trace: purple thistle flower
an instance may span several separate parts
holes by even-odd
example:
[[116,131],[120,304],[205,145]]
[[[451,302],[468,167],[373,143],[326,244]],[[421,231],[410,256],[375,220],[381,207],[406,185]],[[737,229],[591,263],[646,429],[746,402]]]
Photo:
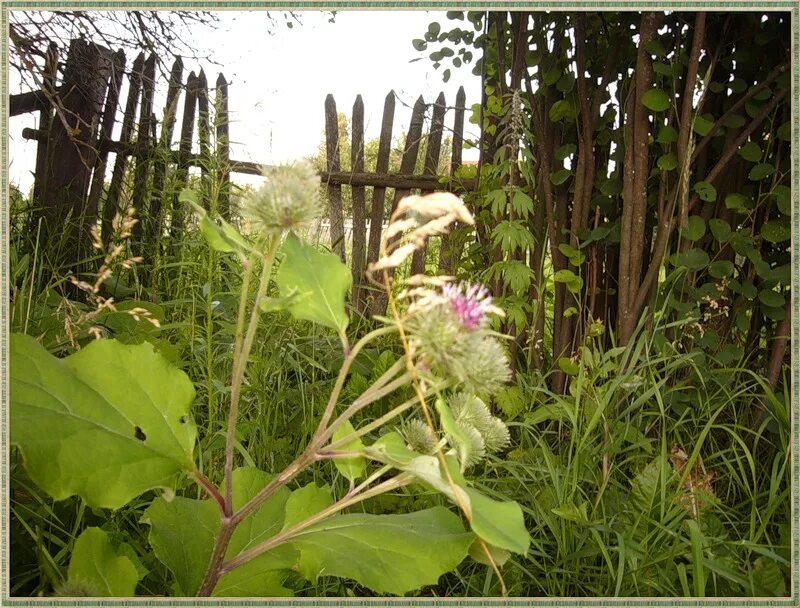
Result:
[[448,284],[443,287],[443,294],[449,301],[452,310],[458,317],[465,328],[475,329],[482,325],[487,316],[494,308],[492,304],[492,298],[485,286],[461,283],[457,285]]

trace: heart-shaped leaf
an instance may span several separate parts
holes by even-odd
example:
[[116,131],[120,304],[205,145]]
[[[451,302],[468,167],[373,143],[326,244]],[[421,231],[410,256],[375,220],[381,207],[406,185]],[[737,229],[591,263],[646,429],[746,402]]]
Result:
[[335,254],[321,252],[313,246],[304,243],[291,232],[281,246],[285,257],[276,275],[276,280],[282,297],[286,297],[294,292],[297,296],[286,306],[295,318],[312,321],[334,329],[341,335],[347,327],[348,319],[345,309],[345,297],[352,284],[352,276],[350,271]]
[[670,104],[670,98],[663,90],[656,88],[651,88],[643,94],[642,99],[643,105],[654,112],[662,112],[669,108]]
[[133,552],[131,547],[123,545],[114,549],[106,532],[96,527],[85,528],[75,543],[68,568],[68,582],[71,587],[81,587],[91,592],[93,597],[131,597],[135,595],[136,585],[140,577],[135,564],[126,553]]
[[112,340],[94,341],[78,352],[63,359],[54,358],[32,337],[21,335],[11,335],[11,442],[20,446],[28,473],[36,484],[57,500],[78,494],[92,507],[119,508],[143,492],[156,488],[172,489],[179,473],[194,470],[192,456],[196,435],[196,428],[188,413],[196,392],[185,373],[169,364],[150,344],[128,345]]

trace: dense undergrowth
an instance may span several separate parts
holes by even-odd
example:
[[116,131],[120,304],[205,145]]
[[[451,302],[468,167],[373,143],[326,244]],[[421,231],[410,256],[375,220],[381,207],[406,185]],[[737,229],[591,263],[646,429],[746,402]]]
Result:
[[[510,596],[712,596],[785,595],[789,579],[790,506],[788,388],[776,395],[759,372],[736,360],[722,363],[696,349],[687,351],[684,326],[697,320],[672,321],[656,312],[648,327],[640,326],[626,347],[605,348],[601,330],[588,338],[568,368],[569,386],[564,394],[553,392],[539,369],[522,370],[494,399],[493,410],[508,422],[513,445],[472,469],[475,485],[494,498],[515,499],[521,506],[533,541],[526,556],[514,556],[500,568]],[[202,473],[215,483],[222,483],[228,396],[241,270],[237,258],[210,251],[197,228],[187,230],[173,254],[127,268],[119,264],[100,292],[114,297],[118,312],[103,312],[85,323],[94,306],[80,293],[71,292],[53,244],[40,244],[24,226],[24,214],[12,216],[11,269],[11,330],[36,337],[50,352],[62,358],[94,340],[89,325],[124,343],[147,342],[195,381],[196,395],[192,411],[199,433],[196,458]],[[263,318],[243,387],[235,446],[237,461],[267,471],[281,471],[311,438],[343,359],[341,344],[331,332],[283,313]],[[141,577],[136,594],[156,596],[173,593],[171,574],[149,550],[143,514],[157,494],[149,491],[118,511],[90,508],[77,497],[55,502],[29,481],[17,451],[11,451],[11,595],[49,595],[63,586],[72,549],[82,530],[95,525],[133,549]],[[426,596],[487,596],[500,594],[498,579],[491,568],[470,560],[419,593]],[[387,337],[364,351],[356,360],[342,392],[354,399],[403,353],[397,337]],[[404,513],[447,503],[438,493],[397,491],[360,504],[354,510],[375,513]],[[322,576],[315,585],[298,576],[283,583],[300,596],[359,596],[373,593],[349,580]],[[348,481],[329,460],[299,476],[292,487],[314,482],[347,491]],[[350,344],[377,323],[351,312]],[[201,499],[201,491],[186,481],[176,492]],[[388,409],[387,400],[378,402],[376,412]]]

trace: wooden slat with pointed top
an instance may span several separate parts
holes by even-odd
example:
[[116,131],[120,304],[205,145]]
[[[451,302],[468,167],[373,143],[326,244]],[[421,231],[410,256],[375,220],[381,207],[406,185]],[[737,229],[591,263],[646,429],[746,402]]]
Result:
[[[128,157],[126,153],[117,153],[110,183],[103,209],[102,227],[101,231],[103,243],[107,246],[110,240],[112,232],[112,222],[116,214],[120,209],[119,203]],[[144,53],[140,53],[134,61],[129,78],[129,88],[125,111],[121,128],[120,142],[126,146],[131,143],[133,127],[135,123],[144,63]]]
[[209,180],[210,158],[210,138],[208,88],[207,79],[203,69],[201,69],[198,76],[197,85],[198,95],[197,99],[198,109],[198,118],[197,122],[198,128],[199,152],[201,163],[200,167],[201,171],[202,196],[203,204],[207,211],[211,211],[210,206],[210,189],[208,181]]
[[[466,96],[463,86],[458,89],[456,98],[452,140],[452,151],[450,171],[450,177],[454,178],[462,163],[462,155]],[[439,274],[450,275],[455,271],[457,261],[460,257],[462,247],[452,238],[452,231],[458,227],[454,225],[449,232],[442,237],[439,260]]]
[[[424,120],[425,106],[423,97],[419,96],[414,105],[401,162],[400,173],[409,174],[413,172],[416,165],[421,139]],[[385,292],[377,292],[370,310],[373,314],[384,315],[389,298]],[[407,189],[396,189],[391,208],[392,214],[401,199],[411,192]],[[390,270],[388,275],[393,278],[394,270]]]
[[133,241],[141,245],[142,237],[144,233],[143,227],[145,223],[149,223],[148,210],[146,200],[148,175],[150,167],[150,146],[153,117],[152,113],[153,105],[156,56],[152,53],[145,62],[142,78],[142,92],[135,158],[136,162],[134,174],[133,198],[132,205],[136,210],[139,221],[133,228]]
[[[395,109],[395,92],[390,90],[385,99],[375,172],[384,173],[388,172],[391,148],[393,124]],[[373,192],[370,219],[370,230],[367,257],[368,264],[376,262],[379,254],[384,214],[386,186],[375,185]],[[370,307],[370,314],[380,314],[380,312]]]
[[[330,234],[332,250],[337,253],[342,261],[346,262],[344,231],[344,223],[341,194],[341,186],[337,184],[328,184],[327,191],[330,225]],[[338,118],[335,101],[332,95],[328,94],[325,101],[326,156],[326,167],[329,172],[339,172],[341,167],[340,159],[339,140]]]
[[151,222],[150,238],[152,243],[156,244],[163,230],[163,203],[165,195],[164,190],[164,182],[167,164],[171,161],[171,145],[180,94],[183,70],[183,62],[181,58],[177,57],[171,69],[159,143],[159,152],[156,156],[154,163],[153,176],[153,193],[150,212]]
[[104,188],[108,153],[106,142],[110,140],[117,112],[121,85],[125,66],[125,53],[120,49],[114,55],[104,110],[96,145],[98,151],[88,198],[87,211],[91,217],[97,217],[99,202]]
[[[424,174],[433,176],[437,176],[443,131],[445,110],[446,110],[444,93],[442,91],[439,95],[434,105],[432,115],[431,126],[426,149],[426,158],[424,170]],[[427,254],[428,241],[427,241],[412,255],[411,271],[411,275],[420,274],[424,273]],[[423,195],[431,191],[423,191]]]
[[[366,223],[365,190],[364,186],[352,186],[353,225],[352,234],[351,267],[353,280],[352,299],[353,305],[359,312],[363,312],[362,284],[364,283],[364,277],[366,249]],[[361,95],[358,95],[354,104],[352,113],[351,168],[353,172],[364,172],[364,105]]]
[[216,129],[216,163],[219,168],[219,182],[218,209],[223,218],[230,220],[230,166],[228,96],[228,84],[223,74],[219,73],[216,83],[215,115]]
[[197,78],[192,70],[187,79],[180,138],[179,157],[176,170],[176,190],[173,194],[171,202],[171,214],[170,235],[174,238],[178,237],[183,228],[184,209],[178,199],[180,190],[185,184],[188,178],[189,162],[194,131],[194,123],[197,101]]
[[[34,206],[40,206],[40,195],[46,189],[45,180],[47,172],[46,162],[47,156],[47,144],[46,140],[37,144],[37,152],[34,179],[33,194]],[[55,94],[58,65],[59,50],[55,42],[50,42],[46,56],[43,77],[43,88],[51,95]],[[50,130],[50,125],[53,115],[53,111],[48,102],[40,111],[39,124],[39,129],[46,132]]]

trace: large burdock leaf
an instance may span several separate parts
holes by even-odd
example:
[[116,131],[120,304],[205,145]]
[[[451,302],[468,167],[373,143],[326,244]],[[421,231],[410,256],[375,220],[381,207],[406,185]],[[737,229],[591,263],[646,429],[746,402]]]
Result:
[[[169,502],[162,498],[155,500],[143,515],[142,521],[151,526],[149,541],[158,559],[168,567],[175,577],[175,596],[192,596],[197,592],[207,570],[214,543],[220,527],[220,516],[216,504],[210,500],[199,500],[177,497]],[[290,544],[282,544],[224,575],[214,589],[213,596],[260,597],[289,596],[292,592],[281,585],[288,571],[297,561],[297,552]],[[283,527],[285,506],[291,492],[285,487],[280,489],[238,526],[231,539],[225,559],[231,559],[243,550],[258,544],[275,535]],[[235,469],[233,476],[233,501],[235,510],[240,508],[272,479],[271,475],[252,467]]]
[[282,296],[296,294],[287,307],[293,316],[299,319],[312,321],[334,329],[342,335],[349,321],[345,311],[345,296],[351,286],[352,280],[351,273],[335,254],[320,252],[314,247],[304,243],[291,232],[282,244],[282,252],[286,255],[276,275],[276,281]]
[[474,538],[473,534],[464,531],[459,517],[441,506],[421,511],[399,515],[348,514],[331,517],[306,529],[290,541],[301,553],[299,572],[312,581],[322,574],[352,579],[378,593],[402,594],[437,582],[441,575],[455,568],[465,557]]
[[118,508],[149,489],[160,488],[171,490],[179,472],[194,470],[192,454],[196,436],[196,428],[188,413],[196,393],[189,378],[154,350],[151,344],[128,345],[112,340],[94,341],[80,351],[63,359],[54,358],[32,337],[12,334],[10,342],[10,441],[20,447],[29,476],[56,501],[77,494],[93,507]]
[[95,527],[91,527],[84,530],[76,541],[70,560],[68,571],[68,583],[71,588],[81,588],[91,593],[93,597],[134,597],[139,575],[136,566],[130,558],[124,554],[123,545],[115,551],[105,531]]

